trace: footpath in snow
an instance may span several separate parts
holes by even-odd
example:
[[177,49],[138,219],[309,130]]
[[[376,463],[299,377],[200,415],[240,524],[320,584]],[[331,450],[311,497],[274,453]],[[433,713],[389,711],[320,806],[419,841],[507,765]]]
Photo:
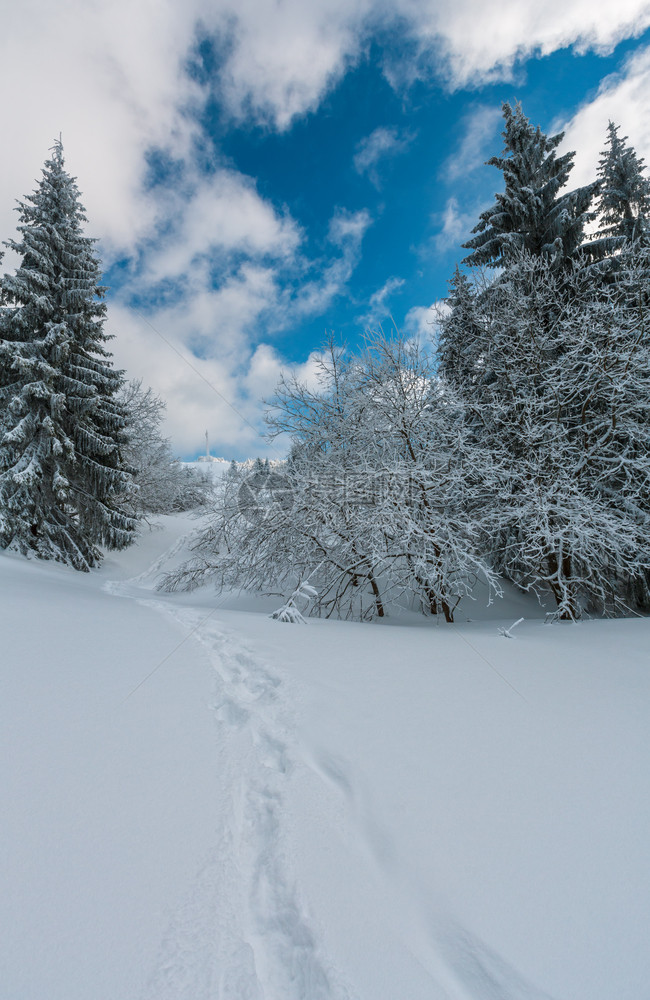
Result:
[[[640,619],[547,626],[537,605],[514,597],[497,620],[471,621],[481,610],[471,604],[453,628],[429,622],[371,625],[315,620],[304,626],[277,623],[266,616],[276,603],[219,597],[207,589],[187,596],[156,593],[155,581],[191,522],[176,517],[89,576],[4,554],[0,559],[4,622],[0,740],[3,751],[0,1000],[430,1000],[637,1000],[650,994],[647,928],[650,924],[650,734],[650,621]],[[525,618],[509,641],[496,630],[524,614]]]

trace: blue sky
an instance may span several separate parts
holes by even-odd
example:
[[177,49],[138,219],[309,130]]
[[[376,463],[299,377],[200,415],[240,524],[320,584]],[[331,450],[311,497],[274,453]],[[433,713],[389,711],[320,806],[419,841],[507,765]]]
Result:
[[549,132],[567,128],[566,148],[577,149],[574,186],[592,180],[610,116],[650,160],[650,4],[632,0],[609,4],[553,0],[544,6],[523,2],[338,0],[215,0],[161,0],[154,8],[143,0],[114,0],[110,7],[73,0],[26,0],[6,17],[0,65],[7,93],[26,64],[32,68],[19,105],[11,101],[4,130],[9,156],[0,167],[0,223],[3,239],[13,235],[15,199],[31,190],[53,138],[62,130],[67,166],[77,177],[89,218],[88,232],[99,238],[109,292],[109,323],[116,363],[160,393],[168,404],[167,429],[178,452],[187,458],[200,451],[206,427],[215,453],[238,458],[268,451],[260,436],[263,407],[283,369],[293,366],[304,379],[313,379],[319,347],[328,331],[353,346],[368,328],[395,323],[409,335],[425,335],[469,231],[500,185],[500,175],[482,162],[501,149],[501,103],[520,99],[529,118]]

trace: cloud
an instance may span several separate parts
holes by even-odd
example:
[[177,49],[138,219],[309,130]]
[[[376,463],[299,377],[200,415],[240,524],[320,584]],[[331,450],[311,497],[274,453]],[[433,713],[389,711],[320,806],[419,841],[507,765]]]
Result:
[[413,306],[407,313],[403,325],[403,333],[410,340],[414,340],[420,343],[429,344],[437,332],[439,311],[442,303],[435,303],[430,306]]
[[[229,250],[249,248],[236,265],[228,252],[222,270],[214,272],[210,241],[188,239],[187,228],[171,229],[161,250],[115,294],[109,310],[108,332],[116,335],[114,346],[116,364],[149,384],[168,402],[166,432],[171,435],[176,449],[185,456],[196,453],[207,420],[211,443],[232,458],[268,452],[263,436],[263,399],[271,396],[285,363],[263,337],[325,310],[335,297],[343,292],[358,261],[363,237],[372,220],[367,211],[350,212],[338,208],[329,225],[329,239],[337,252],[319,265],[301,257],[298,233],[286,219],[268,214],[269,206],[255,197],[249,225],[230,245],[227,226],[214,235],[217,252],[225,239]],[[138,299],[146,292],[155,273],[159,281],[180,272],[184,275],[167,301],[162,293],[149,306],[141,306]],[[313,377],[316,354],[297,370],[302,377]],[[302,275],[310,269],[317,273],[310,281]],[[201,257],[191,254],[200,245]],[[243,190],[248,197],[252,190],[246,185]]]
[[[272,402],[282,375],[295,377],[302,384],[317,392],[320,384],[320,362],[322,358],[322,351],[312,351],[303,363],[289,364],[272,345],[263,342],[255,349],[242,382],[249,399],[257,402],[260,408],[272,410]],[[288,435],[283,434],[273,439],[271,446],[272,457],[281,457],[287,453],[291,443]]]
[[294,220],[286,215],[280,216],[270,203],[261,198],[252,179],[230,169],[221,169],[210,175],[196,175],[181,196],[170,206],[162,248],[147,253],[147,278],[153,281],[188,274],[199,259],[226,259],[234,253],[252,258],[267,257],[277,260],[288,260],[300,246],[301,234]]
[[359,174],[367,173],[374,185],[379,187],[379,173],[377,168],[380,160],[405,152],[414,137],[411,133],[400,133],[396,128],[379,127],[359,143],[353,161],[355,168]]
[[368,311],[357,320],[367,329],[374,329],[382,325],[387,319],[391,318],[391,314],[388,300],[404,286],[405,282],[401,277],[392,276],[377,290],[370,296]]
[[180,310],[158,309],[147,316],[115,303],[110,311],[108,329],[119,336],[114,343],[115,363],[127,369],[130,377],[141,378],[166,400],[167,406],[164,432],[172,438],[174,449],[185,458],[200,452],[204,430],[208,430],[213,454],[239,458],[272,452],[264,437],[263,398],[272,394],[282,364],[272,347],[260,344],[253,350],[248,342],[239,343],[236,350],[229,349],[228,329],[218,329],[218,344],[225,349],[213,351],[209,356],[198,357],[187,348],[187,332],[207,315],[211,315],[219,297],[203,303],[191,316],[184,316]]
[[236,3],[216,3],[204,17],[204,28],[227,40],[226,53],[216,82],[219,99],[235,119],[269,123],[279,130],[287,128],[296,117],[315,109],[326,92],[341,78],[347,67],[357,60],[365,45],[366,33],[364,24],[374,4],[369,0],[316,0],[307,4],[302,0],[285,0],[280,4],[248,0],[240,0]]
[[[590,0],[550,0],[545,6],[506,0],[498,7],[473,0],[342,0],[288,0],[278,5],[262,0],[161,0],[153,6],[143,0],[114,0],[109,4],[79,0],[22,0],[5,8],[0,46],[0,85],[4,94],[3,121],[4,158],[0,205],[0,228],[8,235],[13,229],[13,200],[30,190],[52,140],[62,131],[70,168],[79,176],[93,230],[102,237],[104,255],[110,259],[131,252],[166,210],[154,191],[146,191],[147,155],[151,149],[166,150],[183,163],[192,163],[201,140],[198,114],[209,96],[216,91],[224,110],[240,120],[263,121],[275,129],[287,128],[296,117],[315,109],[324,96],[366,49],[376,29],[399,31],[416,48],[404,57],[415,74],[441,74],[452,88],[508,76],[516,60],[535,52],[547,53],[569,44],[606,52],[622,38],[639,33],[650,24],[650,5],[644,0],[622,0],[615,4],[595,4]],[[219,53],[211,79],[200,82],[187,71],[188,59],[199,37],[215,38]],[[362,162],[392,137],[388,128],[358,152]],[[19,85],[20,99],[9,99]]]
[[302,383],[311,388],[316,388],[318,383],[319,361],[322,355],[320,351],[312,352],[303,363],[289,365],[272,345],[263,342],[256,349],[251,358],[244,382],[247,392],[252,399],[271,401],[280,380],[281,375],[290,372]]
[[269,445],[264,419],[265,401],[271,400],[282,372],[294,372],[300,380],[315,388],[317,380],[319,352],[314,352],[301,364],[289,364],[271,343],[261,342],[253,348],[247,339],[236,345],[231,342],[229,326],[213,328],[217,345],[210,355],[198,357],[187,348],[187,333],[214,319],[219,297],[218,293],[196,304],[191,316],[178,309],[157,309],[146,316],[116,302],[110,310],[108,330],[119,335],[114,343],[115,364],[128,370],[130,377],[141,378],[166,400],[167,406],[164,433],[172,438],[174,449],[184,457],[192,457],[201,451],[204,431],[208,429],[212,454],[241,459],[255,455],[278,457],[286,451],[285,439]]
[[372,222],[371,214],[365,209],[354,212],[339,208],[335,213],[329,224],[328,237],[331,242],[340,247],[351,247],[358,248],[366,231]]
[[457,199],[453,196],[448,199],[441,217],[442,227],[433,239],[434,247],[438,253],[445,253],[454,247],[460,249],[463,242],[467,240],[478,216],[473,213],[461,211]]
[[317,278],[302,280],[292,303],[292,309],[296,318],[303,316],[316,315],[325,311],[334,298],[343,292],[360,259],[362,242],[366,232],[373,220],[369,212],[365,209],[353,212],[338,207],[330,221],[328,229],[328,241],[339,250],[339,256],[328,258],[326,262],[316,262],[311,268],[317,272]]
[[54,4],[41,0],[23,0],[3,11],[3,30],[0,45],[0,85],[4,94],[3,138],[5,148],[13,151],[3,161],[0,207],[0,224],[4,233],[13,231],[13,200],[32,190],[52,140],[62,132],[68,166],[79,178],[93,234],[101,235],[105,258],[129,253],[155,223],[158,209],[155,198],[148,195],[143,184],[147,170],[146,153],[153,147],[172,149],[180,159],[190,155],[197,127],[190,111],[201,106],[202,92],[182,68],[194,35],[193,0],[184,9],[168,0],[157,5],[155,18],[149,5],[118,0],[105,4],[75,0]]
[[165,433],[171,435],[174,449],[184,457],[195,455],[200,448],[204,431],[208,429],[213,450],[225,452],[225,457],[243,457],[263,450],[263,442],[257,427],[261,428],[259,408],[242,395],[240,388],[240,353],[235,363],[233,356],[198,358],[187,349],[184,336],[186,328],[174,311],[161,309],[144,316],[116,303],[110,309],[108,329],[120,335],[114,343],[115,362],[128,370],[129,376],[142,378],[146,384],[152,385],[167,403]]
[[494,147],[494,138],[502,118],[502,108],[482,105],[472,109],[461,122],[463,133],[456,150],[446,161],[442,169],[442,174],[448,182],[464,178],[484,164]]

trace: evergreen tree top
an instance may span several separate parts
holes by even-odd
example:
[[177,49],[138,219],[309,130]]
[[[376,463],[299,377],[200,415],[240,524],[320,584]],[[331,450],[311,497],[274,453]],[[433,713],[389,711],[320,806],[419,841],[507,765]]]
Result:
[[497,195],[494,205],[483,213],[472,232],[476,235],[463,246],[472,251],[463,262],[470,265],[503,266],[513,251],[525,250],[536,256],[545,255],[562,260],[571,257],[582,242],[585,225],[594,215],[588,210],[597,188],[596,183],[559,195],[568,180],[575,154],[570,152],[558,157],[556,150],[564,137],[564,132],[548,137],[539,126],[532,126],[519,104],[513,109],[507,101],[503,106],[504,125],[504,149],[501,156],[493,156],[486,162],[504,173],[505,191]]
[[94,353],[106,356],[101,344],[110,338],[101,330],[106,308],[102,300],[106,290],[101,284],[101,267],[94,248],[96,240],[85,235],[83,228],[86,218],[76,181],[65,169],[62,141],[58,139],[55,143],[42,171],[42,177],[35,190],[18,202],[20,239],[4,242],[22,259],[14,275],[6,274],[2,281],[5,303],[17,311],[13,327],[14,333],[31,331],[28,339],[33,339],[38,330],[41,336],[47,323],[64,322],[69,336],[88,346],[92,342]]
[[51,150],[52,156],[46,161],[42,170],[42,178],[34,192],[17,203],[22,225],[18,226],[19,231],[24,231],[24,225],[40,221],[52,227],[60,226],[73,227],[81,234],[81,224],[87,222],[85,211],[80,202],[80,193],[75,179],[66,171],[62,141],[58,138]]

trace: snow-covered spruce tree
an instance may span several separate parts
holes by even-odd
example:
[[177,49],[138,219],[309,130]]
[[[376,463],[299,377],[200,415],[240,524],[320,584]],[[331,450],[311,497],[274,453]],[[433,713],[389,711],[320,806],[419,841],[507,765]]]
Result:
[[490,290],[488,311],[474,310],[474,333],[481,365],[464,380],[464,399],[475,443],[489,453],[498,484],[484,512],[491,529],[483,542],[495,568],[524,589],[552,591],[560,618],[577,618],[585,607],[608,611],[622,610],[629,594],[644,589],[650,554],[650,347],[647,332],[649,308],[636,294],[646,265],[631,246],[620,261],[621,280],[600,289],[596,297],[589,269],[575,263],[560,274],[548,258],[523,253],[511,259],[508,268]]
[[590,207],[598,187],[598,182],[561,194],[568,181],[575,153],[570,152],[558,157],[556,151],[565,133],[549,137],[532,125],[519,104],[513,109],[508,102],[503,104],[503,113],[505,121],[503,154],[489,159],[487,163],[503,171],[505,191],[496,195],[495,203],[483,213],[472,232],[476,235],[462,246],[472,251],[463,262],[470,266],[505,267],[514,252],[524,251],[532,255],[547,255],[559,264],[572,258],[583,242],[585,225],[594,217]]
[[642,240],[647,243],[650,236],[650,180],[644,175],[645,167],[644,160],[638,157],[633,147],[627,145],[627,138],[618,136],[619,127],[610,121],[608,126],[607,145],[601,156],[598,172],[599,188],[598,209],[601,222],[599,237],[607,240],[609,253],[621,247],[624,241]]
[[133,516],[144,517],[150,514],[157,515],[192,509],[202,505],[212,487],[212,482],[202,478],[192,470],[187,468],[173,455],[169,439],[162,437],[161,429],[166,403],[149,388],[144,389],[141,380],[130,380],[124,384],[118,398],[128,417],[126,442],[122,449],[123,457],[133,471],[135,488],[132,492],[129,501],[129,509]]
[[61,141],[56,143],[35,192],[19,203],[19,239],[6,242],[21,258],[16,274],[3,276],[4,307],[0,345],[0,407],[6,414],[0,446],[0,544],[46,559],[56,559],[84,571],[100,563],[100,546],[119,549],[133,541],[136,521],[124,512],[124,504],[133,483],[122,457],[126,423],[125,413],[117,398],[124,376],[112,366],[103,329],[105,310],[99,262],[94,251],[94,241],[83,234],[82,225],[86,220],[75,181],[65,170]]
[[[505,275],[508,268],[522,253],[549,259],[555,268],[566,268],[579,257],[584,246],[584,227],[595,217],[590,208],[599,182],[562,194],[569,178],[575,154],[571,152],[559,157],[555,152],[563,137],[563,132],[548,138],[539,127],[533,127],[518,104],[514,109],[506,102],[503,107],[505,123],[503,156],[493,156],[487,163],[503,172],[505,191],[495,196],[495,203],[483,213],[473,231],[474,235],[463,247],[472,251],[463,261],[473,271],[471,279],[456,268],[447,301],[448,315],[442,318],[439,345],[440,370],[446,380],[453,384],[483,377],[482,354],[485,336],[477,335],[476,324],[485,327],[490,317],[492,288],[501,279],[489,270],[498,268]],[[604,243],[592,244],[591,257],[603,256],[607,249]],[[594,272],[595,284],[602,280]]]
[[447,384],[453,386],[459,385],[464,389],[482,373],[480,355],[484,347],[484,337],[486,314],[490,307],[487,291],[493,282],[493,273],[483,268],[475,268],[471,278],[456,266],[453,277],[449,283],[449,295],[438,312],[437,353],[440,373],[444,375]]

